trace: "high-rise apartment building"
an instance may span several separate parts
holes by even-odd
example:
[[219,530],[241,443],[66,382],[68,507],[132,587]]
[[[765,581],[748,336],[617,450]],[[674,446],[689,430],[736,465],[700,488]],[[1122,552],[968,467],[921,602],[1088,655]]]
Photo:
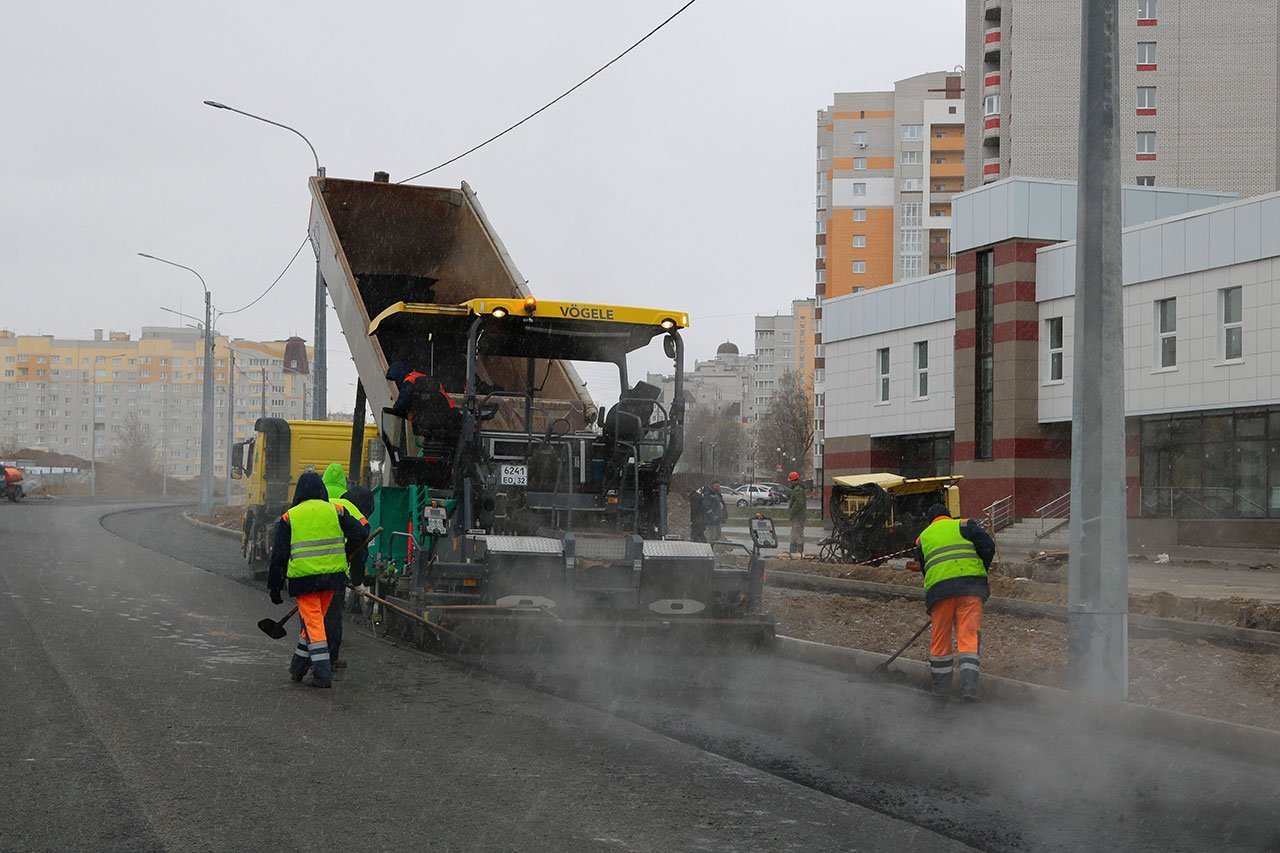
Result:
[[[126,332],[95,333],[94,339],[78,340],[0,332],[0,449],[35,448],[87,458],[108,459],[120,450],[127,423],[135,422],[143,426],[170,476],[191,477],[199,473],[203,394],[203,333],[183,328],[144,327],[138,340]],[[214,350],[215,412],[215,464],[219,473],[225,470],[228,411],[234,410],[235,438],[248,437],[259,415],[304,419],[312,390],[309,366],[312,352],[300,338],[262,342],[217,337]],[[230,386],[234,385],[235,406],[228,406]]]
[[[1277,42],[1278,9],[1274,0],[1123,0],[1120,19],[1120,77],[1121,175],[1122,183],[1232,191],[1247,197],[1280,189],[1277,102],[1280,54]],[[971,144],[966,153],[965,188],[1013,176],[1075,179],[1078,155],[1081,0],[966,0],[966,131]]]
[[833,104],[817,114],[816,295],[822,300],[950,268],[950,203],[952,194],[961,190],[964,176],[964,110],[961,74],[936,71],[896,82],[893,92],[836,93]]
[[790,314],[757,315],[755,319],[755,359],[753,367],[753,420],[757,420],[768,411],[779,380],[784,374],[793,373],[800,379],[804,387],[812,393],[816,327],[814,317],[816,299],[794,299]]
[[[898,81],[891,92],[836,93],[833,104],[817,114],[816,321],[821,324],[823,300],[951,269],[951,197],[963,189],[966,157],[965,92],[961,72],[938,71]],[[825,382],[821,332],[815,334],[813,383],[815,423],[814,461],[817,478],[822,477]]]

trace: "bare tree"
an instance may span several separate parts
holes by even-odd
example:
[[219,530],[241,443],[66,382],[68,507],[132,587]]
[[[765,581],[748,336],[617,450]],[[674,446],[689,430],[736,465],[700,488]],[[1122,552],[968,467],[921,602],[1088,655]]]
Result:
[[132,479],[144,479],[159,475],[156,458],[157,446],[150,427],[134,413],[130,413],[125,418],[120,435],[121,444],[114,455],[128,477]]
[[781,463],[785,471],[794,470],[801,473],[802,478],[809,469],[814,433],[814,416],[812,395],[802,376],[790,371],[781,376],[771,400],[768,411],[760,417],[758,435],[758,462],[768,470]]
[[735,479],[740,475],[746,455],[746,444],[745,433],[739,417],[705,408],[692,407],[685,423],[684,432],[684,449],[679,465],[679,470],[728,479]]

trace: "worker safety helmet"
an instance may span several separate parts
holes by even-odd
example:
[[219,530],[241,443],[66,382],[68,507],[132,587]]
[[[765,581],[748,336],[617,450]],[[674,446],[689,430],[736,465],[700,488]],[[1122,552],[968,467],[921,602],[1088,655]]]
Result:
[[788,476],[788,481],[793,482],[798,481],[800,478],[798,472],[792,471]]

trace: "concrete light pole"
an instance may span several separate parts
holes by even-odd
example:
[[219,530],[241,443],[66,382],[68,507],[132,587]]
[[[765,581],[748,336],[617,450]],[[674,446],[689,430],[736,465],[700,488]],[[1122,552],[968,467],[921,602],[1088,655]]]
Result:
[[233,461],[232,455],[235,433],[235,373],[236,369],[234,343],[228,335],[228,396],[226,442],[224,458],[226,464],[225,483],[225,497],[227,505],[231,506],[232,476]]
[[158,261],[190,272],[198,278],[204,291],[205,301],[204,344],[203,404],[201,438],[201,461],[199,511],[206,516],[211,512],[213,497],[214,389],[214,376],[213,367],[214,353],[211,294],[202,276],[190,267],[145,253],[137,253],[142,257]]
[[[326,322],[327,296],[324,280],[317,257],[315,282],[314,335],[314,355],[312,364],[313,378],[316,387],[313,397],[313,420],[323,420],[327,419],[327,326]],[[319,177],[325,177],[325,169],[319,162],[315,148],[301,132],[290,126],[211,100],[202,102],[211,107],[233,112],[291,132],[303,140],[311,151],[315,165],[315,174]]]
[[1125,426],[1120,175],[1118,0],[1083,0],[1078,173],[1078,205],[1072,436],[1069,577],[1069,682],[1072,689],[1098,698],[1120,701],[1127,697],[1127,618],[1128,612]]

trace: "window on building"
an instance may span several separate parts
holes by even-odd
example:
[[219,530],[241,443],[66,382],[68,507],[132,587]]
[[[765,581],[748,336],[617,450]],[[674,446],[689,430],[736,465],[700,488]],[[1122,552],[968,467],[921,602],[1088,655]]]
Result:
[[922,205],[920,202],[906,202],[901,205],[901,225],[904,227],[917,227],[921,225]]
[[1157,0],[1138,0],[1138,9],[1137,20],[1155,20],[1157,17]]
[[1059,382],[1063,380],[1063,317],[1053,317],[1045,320],[1045,339],[1047,343],[1047,377],[1049,382]]
[[908,254],[917,255],[922,253],[923,247],[923,230],[919,228],[901,228],[900,250],[902,254]]
[[865,261],[859,261],[852,261],[852,272],[855,274],[862,274],[866,272],[866,265]]
[[817,148],[817,159],[821,160],[825,160],[829,158],[829,150],[827,145],[819,145]]
[[868,140],[868,136],[866,131],[855,131],[853,134],[853,144],[859,146],[866,147]]
[[976,270],[975,334],[975,390],[974,453],[975,459],[992,459],[994,446],[993,436],[994,394],[994,278],[993,251],[978,252]]
[[1156,133],[1153,131],[1143,131],[1137,133],[1137,153],[1140,155],[1147,154],[1154,155],[1156,152]]
[[1001,95],[989,95],[984,97],[983,104],[983,116],[992,116],[999,115],[1001,111]]
[[816,284],[826,284],[826,279],[825,270],[816,270]]
[[816,234],[822,235],[826,233],[827,229],[827,223],[826,219],[821,219],[821,218],[816,221]]
[[1238,286],[1219,290],[1219,310],[1222,328],[1220,354],[1225,361],[1239,360],[1243,358],[1242,299],[1242,288]]
[[855,196],[866,196],[867,184],[858,182],[852,184],[852,194]]
[[815,248],[816,250],[816,259],[825,259],[826,255],[826,249],[825,242],[821,244],[817,244]]
[[921,140],[923,137],[923,124],[904,124],[901,126],[902,136],[902,140],[907,141]]
[[854,158],[853,166],[854,170],[867,170],[867,160],[863,157]]
[[1146,186],[1151,187],[1155,186],[1155,177],[1150,175],[1146,176],[1137,176],[1136,183],[1139,186]]
[[923,182],[922,178],[902,178],[900,187],[902,191],[921,191],[923,188]]
[[857,222],[863,222],[867,221],[867,210],[864,208],[855,208],[853,211],[853,220]]
[[[827,209],[827,198],[826,194],[818,194],[816,197],[816,209],[823,210]],[[296,366],[295,364],[290,366]]]
[[1142,65],[1156,65],[1156,42],[1150,41],[1148,42],[1138,42],[1137,47],[1137,64]]
[[1156,86],[1142,86],[1136,88],[1136,103],[1137,109],[1141,110],[1145,109],[1152,110],[1156,109]]
[[867,240],[866,235],[853,235],[852,240],[852,248],[865,248],[867,244]]
[[917,150],[901,151],[901,165],[912,165],[921,163],[921,152]]
[[923,258],[919,255],[905,255],[900,258],[901,268],[901,277],[903,280],[921,277],[923,266]]
[[1173,368],[1177,365],[1176,342],[1176,298],[1169,298],[1155,301],[1156,353],[1156,366],[1161,369]]
[[928,340],[916,342],[914,346],[916,381],[916,398],[926,398],[928,394]]
[[877,349],[876,357],[876,361],[878,376],[878,398],[880,402],[889,402],[889,348]]

